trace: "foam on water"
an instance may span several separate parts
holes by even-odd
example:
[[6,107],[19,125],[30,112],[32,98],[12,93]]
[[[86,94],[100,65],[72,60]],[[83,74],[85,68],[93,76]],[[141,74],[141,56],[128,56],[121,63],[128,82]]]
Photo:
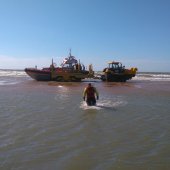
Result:
[[86,110],[90,109],[94,110],[98,110],[103,109],[97,105],[95,106],[88,106],[84,100],[82,103],[81,101],[80,107],[81,109]]
[[28,75],[22,70],[0,70],[0,77],[24,77]]
[[132,79],[135,80],[141,80],[146,81],[144,80],[149,81],[170,81],[170,74],[168,73],[139,73]]
[[96,106],[88,106],[85,101],[81,102],[80,107],[81,109],[85,110],[92,109],[99,110],[104,109],[108,109],[112,110],[112,109],[114,110],[118,107],[123,106],[127,104],[127,101],[123,101],[122,99],[118,100],[120,99],[115,99],[115,101],[114,101],[110,99],[102,99],[98,101],[97,102]]
[[[170,81],[170,73],[158,72],[139,72],[141,73],[137,73],[135,77],[132,78],[132,80],[148,81]],[[95,75],[95,77],[101,78],[99,77],[103,74],[100,72],[96,72]]]
[[7,81],[1,80],[0,81],[0,86],[11,85],[17,84],[19,82],[15,81],[11,81],[5,80]]

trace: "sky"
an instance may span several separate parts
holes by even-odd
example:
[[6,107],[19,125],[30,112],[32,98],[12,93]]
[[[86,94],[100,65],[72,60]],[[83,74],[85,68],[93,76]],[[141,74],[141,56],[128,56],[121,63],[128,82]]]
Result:
[[40,68],[49,66],[53,58],[58,67],[64,58],[68,56],[70,48],[72,51],[72,55],[81,61],[85,65],[93,64],[94,70],[99,71],[106,67],[109,61],[119,61],[128,68],[137,67],[138,71],[163,72],[170,72],[170,0],[0,0],[0,69],[23,69],[27,67],[33,67],[36,65]]

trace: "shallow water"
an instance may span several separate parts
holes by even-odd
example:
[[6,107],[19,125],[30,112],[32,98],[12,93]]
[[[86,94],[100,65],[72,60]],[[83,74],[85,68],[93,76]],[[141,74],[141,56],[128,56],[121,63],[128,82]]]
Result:
[[82,93],[88,82],[76,83],[38,82],[31,79],[23,73],[16,77],[17,71],[15,75],[0,76],[0,169],[25,170],[29,169],[34,170],[58,169],[67,170],[111,170],[115,169],[122,170],[126,169],[133,170],[139,169],[144,170],[165,170],[170,168],[170,118],[169,114],[170,106],[170,81],[151,81],[138,79],[134,79],[126,83],[108,83],[97,81],[92,83],[98,90],[100,94],[99,102],[97,100],[97,106],[90,107],[85,104],[82,99]]

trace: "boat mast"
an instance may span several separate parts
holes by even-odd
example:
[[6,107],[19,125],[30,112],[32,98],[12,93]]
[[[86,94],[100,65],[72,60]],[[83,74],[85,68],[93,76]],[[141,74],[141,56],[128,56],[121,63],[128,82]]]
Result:
[[70,48],[69,56],[71,57],[71,50]]

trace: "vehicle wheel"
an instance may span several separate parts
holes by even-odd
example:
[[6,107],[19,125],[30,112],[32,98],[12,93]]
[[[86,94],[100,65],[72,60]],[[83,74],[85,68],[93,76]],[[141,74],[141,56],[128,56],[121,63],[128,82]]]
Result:
[[65,79],[61,76],[58,76],[56,79],[56,81],[63,82],[64,80]]
[[111,81],[112,79],[112,75],[109,73],[107,73],[106,76],[106,81]]

